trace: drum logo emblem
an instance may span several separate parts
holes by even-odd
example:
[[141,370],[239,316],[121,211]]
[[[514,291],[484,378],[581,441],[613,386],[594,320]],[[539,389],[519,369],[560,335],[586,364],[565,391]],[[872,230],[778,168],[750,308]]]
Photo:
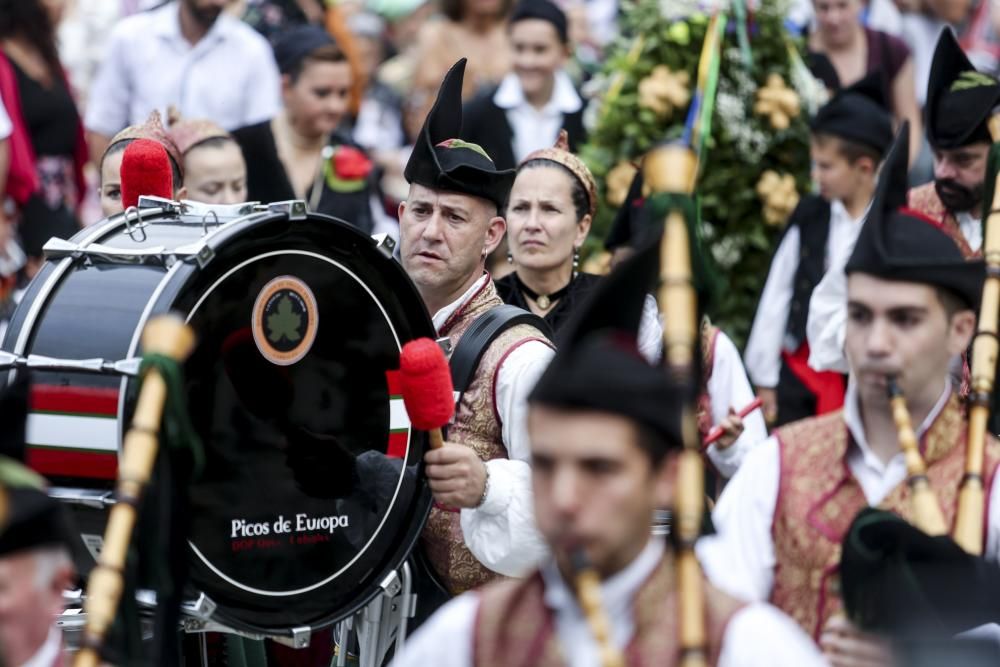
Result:
[[312,347],[318,326],[318,310],[316,300],[310,288],[298,278],[285,274],[273,279],[265,285],[255,300],[252,317],[252,328],[254,340],[261,354],[272,363],[283,366],[291,365],[302,359]]

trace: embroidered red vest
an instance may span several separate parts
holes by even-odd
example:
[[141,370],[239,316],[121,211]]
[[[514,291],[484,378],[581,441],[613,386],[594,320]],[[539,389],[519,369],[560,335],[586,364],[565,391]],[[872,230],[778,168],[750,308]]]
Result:
[[[508,329],[495,339],[484,354],[471,384],[465,392],[447,433],[449,443],[459,443],[472,447],[483,461],[507,457],[508,453],[503,443],[501,419],[496,406],[496,391],[499,367],[513,351],[528,341],[540,341],[551,345],[540,331],[529,325],[518,325]],[[483,566],[465,546],[458,509],[434,505],[421,538],[428,559],[443,583],[454,596],[500,577],[496,573]],[[449,338],[453,349],[474,320],[489,309],[503,304],[491,280],[487,279],[483,287],[447,320],[439,332],[439,336]]]
[[[566,665],[556,634],[554,616],[544,603],[544,582],[537,572],[527,579],[497,582],[482,590],[474,631],[473,664],[477,667],[562,667]],[[653,665],[667,667],[678,663],[679,651],[676,588],[674,584],[674,562],[669,549],[660,564],[639,590],[634,602],[635,632],[625,652],[625,661],[628,666]],[[729,621],[745,605],[705,583],[709,664],[716,665],[721,651],[722,639]]]
[[980,256],[980,252],[972,251],[962,232],[957,219],[945,207],[938,196],[933,181],[909,190],[907,194],[907,206],[939,222],[943,228],[954,240],[966,259]]
[[[780,484],[772,531],[776,561],[770,601],[800,624],[803,629],[817,640],[825,622],[842,608],[837,570],[841,554],[841,541],[855,515],[868,504],[863,491],[847,467],[849,435],[841,410],[791,424],[776,431],[780,454]],[[966,415],[958,397],[954,393],[921,440],[920,446],[927,468],[927,475],[949,525],[953,525],[957,504],[959,485],[964,474],[967,425]],[[909,487],[904,480],[878,506],[910,520],[912,511]],[[989,436],[984,460],[984,483],[988,493],[1000,458],[1000,442]]]

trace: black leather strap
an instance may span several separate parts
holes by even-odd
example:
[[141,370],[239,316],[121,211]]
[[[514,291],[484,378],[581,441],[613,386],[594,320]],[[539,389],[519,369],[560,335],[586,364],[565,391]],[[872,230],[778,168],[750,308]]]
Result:
[[491,309],[476,319],[460,339],[449,361],[454,389],[457,394],[456,406],[461,402],[462,396],[471,384],[482,356],[496,337],[509,328],[521,324],[527,324],[536,328],[548,338],[552,338],[550,327],[541,317],[512,305],[505,304]]

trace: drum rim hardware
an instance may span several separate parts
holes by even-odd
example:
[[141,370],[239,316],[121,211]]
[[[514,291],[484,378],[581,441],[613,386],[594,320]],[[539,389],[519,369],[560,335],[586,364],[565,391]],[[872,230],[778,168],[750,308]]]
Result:
[[88,262],[96,259],[119,264],[159,264],[167,268],[179,261],[194,260],[201,269],[214,259],[214,251],[202,240],[193,244],[178,247],[169,251],[162,246],[140,249],[130,249],[111,247],[96,243],[80,244],[57,238],[51,238],[43,247],[46,258],[59,259],[68,257],[74,259],[86,258]]
[[31,354],[26,357],[15,353],[0,351],[0,370],[10,370],[22,368],[51,371],[69,371],[96,374],[125,376],[134,377],[138,376],[142,358],[136,357],[114,361],[110,361],[102,358],[82,359],[63,359],[41,355]]

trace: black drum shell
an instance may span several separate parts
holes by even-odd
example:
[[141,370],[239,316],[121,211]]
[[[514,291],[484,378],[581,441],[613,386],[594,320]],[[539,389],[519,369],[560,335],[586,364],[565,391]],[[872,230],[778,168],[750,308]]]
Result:
[[[322,627],[354,612],[379,592],[379,583],[405,560],[420,533],[431,501],[420,463],[427,444],[425,434],[410,429],[405,457],[386,457],[388,437],[401,438],[384,427],[387,412],[398,413],[398,399],[390,396],[388,382],[374,376],[398,367],[398,347],[412,338],[435,335],[428,315],[401,267],[352,226],[320,214],[294,220],[284,213],[258,213],[220,226],[203,239],[214,256],[203,268],[189,258],[166,268],[74,263],[60,279],[60,286],[76,270],[119,272],[133,289],[104,285],[104,295],[90,294],[91,306],[107,312],[102,325],[112,330],[101,345],[76,344],[95,334],[64,323],[67,343],[41,345],[46,337],[34,331],[22,352],[70,357],[70,353],[120,359],[123,340],[130,340],[130,354],[138,354],[135,334],[150,316],[174,310],[190,318],[200,342],[185,367],[189,411],[206,447],[208,464],[205,476],[191,486],[192,526],[205,537],[208,514],[239,510],[266,511],[275,496],[270,527],[299,500],[307,505],[307,516],[344,516],[344,508],[369,507],[367,526],[383,511],[387,517],[365,549],[358,548],[364,540],[344,529],[335,555],[357,549],[354,560],[331,572],[323,571],[323,552],[272,558],[255,570],[253,559],[242,565],[240,584],[252,577],[263,593],[234,586],[196,554],[191,559],[191,583],[219,605],[213,619],[241,630],[282,635],[295,626]],[[320,327],[308,355],[290,366],[273,366],[248,347],[241,317],[250,325],[250,305],[267,273],[312,272]],[[115,247],[179,246],[200,239],[199,225],[164,214],[133,239],[113,220],[102,230],[85,230],[77,236]],[[48,302],[31,325],[36,329],[56,312],[61,288],[45,293],[43,287],[59,270],[58,262],[48,262],[26,293],[5,339],[4,350],[12,349],[26,322],[30,304],[41,297]],[[42,381],[56,384],[91,383],[110,390],[121,383],[118,429],[129,422],[138,389],[137,381],[72,373],[43,373]],[[385,507],[379,485],[352,496],[343,489],[372,487],[371,479],[390,479],[398,474],[394,500]],[[338,490],[323,489],[321,471],[342,471],[341,461],[353,461],[353,474],[339,478]],[[98,489],[109,486],[105,478],[55,480]],[[273,471],[274,486],[260,479],[262,471]],[[282,398],[282,378],[292,378],[286,388]],[[298,447],[307,453],[298,457],[289,454]],[[205,295],[214,284],[218,299]],[[244,295],[235,280],[246,280]],[[298,579],[310,584],[295,588]],[[235,499],[215,497],[235,493]],[[338,386],[338,377],[350,386]]]

